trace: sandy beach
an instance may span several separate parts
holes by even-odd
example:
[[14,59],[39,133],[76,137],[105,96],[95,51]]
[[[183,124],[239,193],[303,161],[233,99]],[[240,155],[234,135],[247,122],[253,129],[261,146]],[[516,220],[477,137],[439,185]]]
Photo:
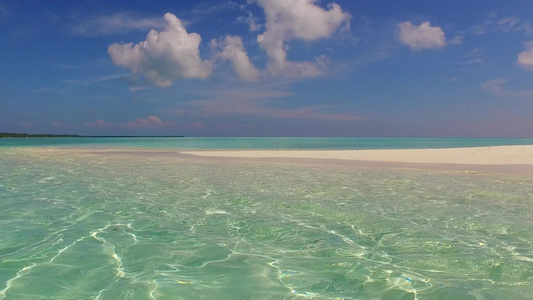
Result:
[[533,145],[523,145],[521,146],[505,146],[437,149],[400,149],[368,150],[212,150],[190,151],[180,151],[181,154],[214,158],[239,159],[294,163],[308,163],[367,167],[421,169],[431,169],[455,171],[471,171],[533,175]]

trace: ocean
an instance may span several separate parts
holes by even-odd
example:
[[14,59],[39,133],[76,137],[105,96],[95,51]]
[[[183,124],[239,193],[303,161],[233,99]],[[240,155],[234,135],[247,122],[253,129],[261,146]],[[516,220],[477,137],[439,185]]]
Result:
[[365,139],[343,138],[53,138],[49,139],[0,139],[0,299],[365,299],[530,299],[533,292],[533,176],[414,170],[362,169],[323,165],[317,166],[281,163],[210,159],[198,157],[118,152],[78,151],[84,149],[132,148],[213,149],[356,149],[435,148],[533,144],[533,139]]
[[296,138],[292,137],[215,137],[208,138],[202,137],[92,137],[64,138],[8,138],[0,139],[0,147],[51,147],[55,146],[86,147],[131,148],[159,148],[182,149],[250,149],[309,150],[313,149],[318,150],[372,149],[449,148],[513,145],[533,145],[533,139],[519,138],[398,138],[354,138],[300,137]]

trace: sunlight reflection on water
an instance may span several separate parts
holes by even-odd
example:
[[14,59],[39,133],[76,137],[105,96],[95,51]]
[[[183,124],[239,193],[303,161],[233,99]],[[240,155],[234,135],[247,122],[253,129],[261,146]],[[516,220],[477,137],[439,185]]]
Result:
[[0,299],[359,299],[527,299],[533,287],[533,179],[528,177],[412,171],[359,170],[338,168],[280,165],[151,156],[119,155],[113,156],[3,148],[0,158],[0,258]]

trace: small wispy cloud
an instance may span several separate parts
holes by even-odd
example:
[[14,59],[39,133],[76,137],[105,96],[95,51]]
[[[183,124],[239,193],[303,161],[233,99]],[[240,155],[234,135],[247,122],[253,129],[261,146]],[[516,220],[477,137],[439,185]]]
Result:
[[73,70],[81,67],[81,65],[72,64],[60,63],[51,63],[50,65],[56,68],[58,68],[66,70]]
[[288,97],[292,95],[290,92],[279,90],[251,90],[238,89],[219,92],[217,95],[207,99],[190,101],[181,103],[178,108],[172,111],[177,115],[185,115],[206,117],[215,116],[230,116],[234,115],[253,116],[264,118],[285,119],[329,120],[332,121],[358,121],[367,119],[367,117],[361,115],[345,112],[339,112],[335,106],[325,105],[308,106],[293,108],[280,108],[282,103],[279,99]]
[[113,127],[113,124],[100,119],[94,122],[88,122],[84,123],[84,126],[90,128],[104,128]]
[[218,16],[224,15],[230,12],[235,11],[242,11],[246,5],[237,3],[233,1],[220,1],[209,1],[203,2],[197,1],[198,3],[194,5],[192,9],[181,15],[183,24],[188,25],[199,23],[206,20],[214,20],[212,19],[222,20],[222,18],[218,18]]
[[112,75],[105,75],[93,78],[87,79],[70,79],[64,80],[65,83],[74,85],[89,86],[102,85],[102,83],[113,81],[118,81],[129,82],[132,75],[128,74],[114,74]]
[[222,12],[230,10],[235,10],[242,9],[243,6],[233,1],[218,1],[216,2],[204,2],[196,4],[193,8],[191,14],[199,16],[207,16]]
[[130,86],[129,90],[133,92],[141,91],[155,88],[152,86],[135,85],[134,86]]
[[1,3],[0,4],[0,20],[1,20],[5,17],[11,15],[11,11],[5,6]]
[[107,15],[97,15],[93,16],[77,15],[73,16],[74,23],[70,28],[71,33],[75,35],[91,37],[92,36],[98,36],[116,34],[122,34],[133,31],[147,31],[151,29],[157,29],[165,27],[164,21],[159,18],[151,17],[142,17],[136,14],[123,12]]
[[533,27],[530,22],[522,20],[521,18],[513,16],[504,17],[500,17],[495,13],[489,13],[482,24],[475,25],[470,28],[467,32],[472,34],[479,35],[483,35],[497,33],[518,32],[522,32],[527,35],[533,34]]
[[167,120],[165,121],[161,120],[158,116],[149,116],[146,118],[140,118],[133,121],[124,122],[120,123],[113,123],[102,120],[101,119],[94,122],[90,122],[84,123],[84,127],[91,128],[109,128],[132,129],[155,129],[175,126],[175,122]]
[[58,121],[52,121],[51,123],[50,121],[50,126],[54,128],[63,129],[74,129],[74,126],[70,125],[72,124],[68,124]]
[[446,42],[448,46],[449,45],[457,45],[461,44],[464,38],[464,36],[458,35],[455,36],[451,39]]
[[508,79],[497,79],[495,80],[488,81],[482,84],[482,89],[493,94],[497,96],[509,96],[518,97],[533,98],[533,90],[511,91],[504,88],[504,84],[508,83]]
[[29,122],[21,121],[19,123],[19,127],[22,128],[32,128],[33,126],[33,124]]
[[236,19],[236,22],[239,23],[246,24],[248,27],[250,32],[253,32],[259,30],[263,27],[262,25],[258,23],[259,21],[259,19],[254,16],[252,12],[249,11],[247,16],[241,16]]
[[35,92],[40,93],[55,93],[61,95],[68,95],[69,93],[68,89],[64,89],[63,87],[53,86],[46,86],[34,90]]
[[136,128],[152,128],[150,129],[165,127],[173,126],[176,124],[172,121],[162,121],[159,117],[155,116],[150,116],[146,118],[140,118],[134,121],[131,121],[124,124],[127,128],[135,129]]
[[[84,87],[103,86],[107,86],[113,83],[119,83],[126,84],[129,88],[130,91],[135,92],[154,88],[154,85],[147,85],[146,82],[142,81],[139,75],[135,74],[113,74],[109,75],[104,75],[97,77],[85,79],[67,79],[62,82],[70,85]],[[46,87],[37,91],[42,92],[51,91],[51,88]]]
[[42,93],[51,92],[55,91],[55,88],[50,86],[46,86],[48,87],[44,87],[34,90],[37,92]]
[[359,121],[367,119],[367,117],[355,114],[335,112],[335,107],[326,105],[302,107],[300,108],[276,108],[271,104],[280,104],[269,101],[255,101],[251,102],[247,101],[235,100],[228,102],[228,100],[209,100],[193,101],[184,103],[184,108],[179,112],[191,115],[209,116],[218,115],[246,115],[266,118],[283,119],[296,119],[319,120],[342,121]]
[[487,54],[485,49],[483,48],[475,48],[470,51],[462,56],[463,61],[462,64],[467,65],[478,65],[482,67],[486,67],[489,65],[486,61]]

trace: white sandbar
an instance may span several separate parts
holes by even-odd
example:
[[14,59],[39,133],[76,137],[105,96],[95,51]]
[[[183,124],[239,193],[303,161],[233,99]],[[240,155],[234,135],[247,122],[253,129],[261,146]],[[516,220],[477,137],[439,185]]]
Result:
[[[174,149],[114,149],[74,148],[70,149],[58,148],[33,148],[33,151],[50,153],[54,152],[60,155],[71,153],[82,153],[98,155],[122,155],[144,157],[159,157],[163,159],[174,157],[207,159],[238,160],[267,163],[289,163],[330,166],[334,167],[394,169],[422,169],[448,171],[466,171],[490,173],[512,174],[533,176],[533,145],[518,145],[516,146],[502,146],[459,148],[429,149],[392,149],[370,150],[196,150]],[[32,151],[30,148],[25,151]]]
[[436,149],[395,149],[373,150],[242,150],[215,150],[179,151],[183,154],[205,157],[280,160],[289,161],[293,160],[318,161],[323,160],[343,162],[348,165],[357,166],[371,166],[432,169],[497,172],[533,175],[533,145],[520,145],[518,146],[504,146]]
[[526,145],[522,146],[505,146],[462,148],[432,149],[395,149],[373,150],[256,150],[212,150],[190,151],[180,151],[184,154],[200,156],[244,158],[293,158],[316,159],[333,159],[367,161],[414,163],[449,164],[492,165],[507,165],[511,164],[526,165],[533,165],[533,145]]

